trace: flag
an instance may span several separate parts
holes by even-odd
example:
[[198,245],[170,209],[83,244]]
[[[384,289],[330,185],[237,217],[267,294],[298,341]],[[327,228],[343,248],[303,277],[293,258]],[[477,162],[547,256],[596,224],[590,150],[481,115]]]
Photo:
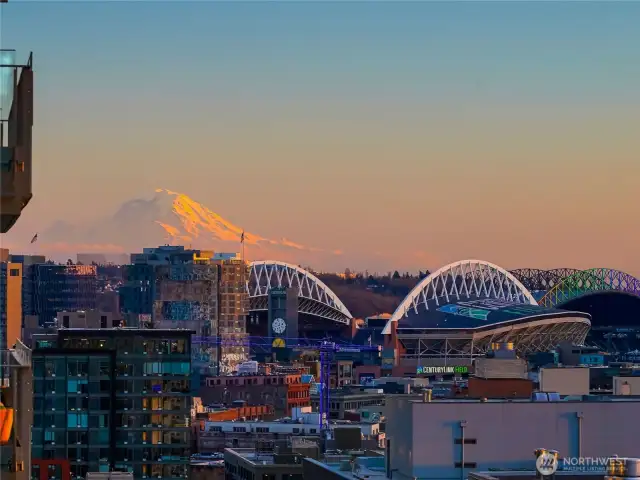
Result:
[[240,243],[244,243],[245,239],[245,233],[246,232],[242,231],[240,239]]
[[38,234],[36,233],[31,240],[30,244],[31,244],[35,243],[38,239]]

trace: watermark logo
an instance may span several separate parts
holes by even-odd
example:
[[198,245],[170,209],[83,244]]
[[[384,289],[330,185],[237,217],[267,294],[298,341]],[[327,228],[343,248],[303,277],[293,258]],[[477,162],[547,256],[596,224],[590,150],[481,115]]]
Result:
[[609,465],[610,459],[607,457],[567,457],[563,458],[559,467],[564,471],[587,472],[597,472],[601,473],[606,472]]
[[591,473],[603,473],[607,471],[610,460],[608,457],[565,457],[561,459],[557,458],[556,454],[549,452],[542,452],[536,460],[536,470],[543,476],[548,476],[552,475],[558,471],[586,472]]
[[542,452],[536,460],[536,468],[539,473],[544,476],[548,476],[553,475],[557,471],[558,467],[558,460],[555,454],[548,452]]

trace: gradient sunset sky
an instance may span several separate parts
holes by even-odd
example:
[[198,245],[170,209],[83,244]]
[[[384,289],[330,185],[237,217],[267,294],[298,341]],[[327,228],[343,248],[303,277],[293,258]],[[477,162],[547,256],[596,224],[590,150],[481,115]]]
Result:
[[57,219],[79,224],[114,212],[125,200],[151,196],[157,187],[185,193],[251,233],[345,252],[317,268],[387,270],[436,268],[456,259],[481,258],[508,267],[613,267],[640,275],[640,2],[276,2],[39,2],[11,0],[2,7],[1,48],[15,48],[23,58],[33,50],[36,75],[34,199],[5,243],[20,244]]

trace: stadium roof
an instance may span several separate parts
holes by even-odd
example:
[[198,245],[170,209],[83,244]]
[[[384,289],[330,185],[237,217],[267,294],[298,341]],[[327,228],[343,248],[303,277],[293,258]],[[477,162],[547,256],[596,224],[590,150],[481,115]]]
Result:
[[479,329],[505,323],[515,322],[533,317],[543,318],[556,317],[580,317],[590,320],[590,315],[580,312],[547,308],[528,304],[507,302],[503,300],[475,297],[464,301],[450,302],[429,302],[428,309],[421,308],[417,314],[413,308],[407,312],[407,316],[402,318],[397,325],[397,330],[408,329]]

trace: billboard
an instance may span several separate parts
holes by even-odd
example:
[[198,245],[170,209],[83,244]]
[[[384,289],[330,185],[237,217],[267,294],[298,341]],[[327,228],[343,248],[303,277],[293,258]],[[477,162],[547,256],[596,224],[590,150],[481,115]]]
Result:
[[362,385],[366,385],[372,383],[375,378],[375,375],[370,373],[364,373],[359,375],[359,383]]
[[456,366],[454,365],[452,366],[431,366],[417,367],[417,375],[446,375],[453,374],[457,375],[462,374],[469,374],[469,366],[460,365]]

